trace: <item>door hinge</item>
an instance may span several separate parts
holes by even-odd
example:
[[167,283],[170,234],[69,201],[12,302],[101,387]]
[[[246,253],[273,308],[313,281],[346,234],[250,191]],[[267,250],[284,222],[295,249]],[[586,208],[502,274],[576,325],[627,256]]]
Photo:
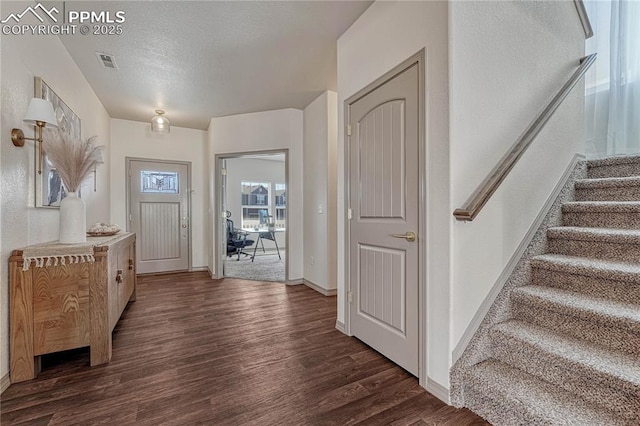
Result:
[[227,174],[227,170],[226,169],[222,169],[221,171],[221,175],[224,176],[228,175]]
[[347,294],[348,302],[350,305],[353,301],[353,295],[351,291],[350,290]]
[[351,136],[352,134],[352,129],[351,125],[347,125],[347,136]]
[[129,221],[132,222],[132,214],[130,214],[129,217]]
[[353,215],[352,213],[352,209],[350,208],[349,208],[347,213],[349,221],[350,220],[351,220]]

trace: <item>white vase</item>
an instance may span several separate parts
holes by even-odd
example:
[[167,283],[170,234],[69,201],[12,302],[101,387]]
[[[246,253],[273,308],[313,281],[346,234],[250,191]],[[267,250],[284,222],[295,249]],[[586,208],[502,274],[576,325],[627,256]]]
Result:
[[61,202],[60,207],[60,219],[59,242],[65,244],[81,243],[86,242],[86,209],[84,201],[78,197],[76,192],[69,192]]

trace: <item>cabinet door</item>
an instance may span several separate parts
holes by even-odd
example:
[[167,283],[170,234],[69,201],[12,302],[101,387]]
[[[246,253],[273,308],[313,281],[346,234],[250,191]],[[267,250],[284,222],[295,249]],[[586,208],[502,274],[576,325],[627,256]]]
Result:
[[118,268],[121,272],[121,280],[118,285],[119,315],[124,310],[133,292],[135,275],[131,272],[134,272],[134,267],[132,264],[134,258],[132,254],[133,244],[129,243],[130,244],[123,245],[121,249],[118,250]]
[[118,255],[117,251],[109,250],[108,255],[108,263],[107,280],[108,292],[109,326],[112,331],[120,316],[119,303],[119,291],[118,274],[117,272],[120,268],[118,260]]
[[33,338],[34,354],[38,355],[86,346],[90,344],[90,271],[88,263],[78,263],[35,268],[24,273],[32,274],[33,292],[32,306],[33,314]]

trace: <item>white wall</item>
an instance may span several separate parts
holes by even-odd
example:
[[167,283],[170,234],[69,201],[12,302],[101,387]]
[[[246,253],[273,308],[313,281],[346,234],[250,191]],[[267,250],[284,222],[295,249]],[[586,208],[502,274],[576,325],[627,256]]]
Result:
[[206,222],[208,189],[206,169],[206,131],[172,126],[170,134],[161,134],[151,132],[149,123],[140,122],[118,119],[111,119],[111,218],[113,222],[119,224],[123,229],[127,226],[126,195],[126,168],[125,157],[165,160],[186,161],[191,162],[191,206],[192,226],[191,230],[192,246],[192,268],[198,268],[207,267],[207,244],[208,226]]
[[[547,102],[576,68],[584,50],[584,36],[573,2],[539,2],[498,1],[494,2],[450,2],[451,126],[451,211],[461,205]],[[470,321],[518,246],[575,153],[583,150],[583,117],[584,87],[580,83],[559,109],[492,198],[472,223],[455,223],[453,230],[451,344],[453,349],[469,325]]]
[[449,355],[449,254],[451,219],[449,208],[448,73],[448,11],[446,2],[380,2],[373,3],[338,41],[338,112],[339,128],[337,173],[338,182],[338,320],[343,322],[345,293],[344,260],[344,193],[344,100],[420,50],[426,47],[426,80],[425,84],[426,106],[426,136],[427,196],[426,202],[428,250],[426,254],[428,335],[427,373],[431,379],[443,384],[448,383]]
[[[86,203],[88,224],[100,221],[109,222],[109,194],[110,190],[109,173],[109,142],[110,138],[109,117],[106,111],[58,38],[53,36],[1,36],[1,124],[0,128],[1,220],[0,299],[0,378],[9,372],[8,301],[8,280],[7,263],[11,251],[28,245],[58,239],[59,210],[35,208],[34,153],[34,143],[28,140],[22,148],[12,146],[9,133],[13,127],[22,128],[28,138],[33,136],[33,129],[22,122],[30,98],[34,97],[34,76],[39,76],[80,116],[82,137],[98,136],[99,144],[106,146],[104,154],[106,164],[98,167],[97,180],[97,192],[93,192],[93,178],[83,185],[82,196]],[[4,17],[11,12],[21,12],[24,8],[24,3],[3,4],[2,11]]]
[[[452,215],[522,132],[536,114],[575,68],[583,52],[584,38],[573,2],[378,2],[371,6],[338,41],[339,147],[344,146],[344,100],[422,48],[426,46],[426,156],[427,174],[426,199],[427,235],[426,272],[427,286],[427,374],[429,379],[448,387],[452,352],[477,310],[520,242],[575,152],[580,151],[582,138],[583,88],[577,87],[475,221],[467,224],[456,222]],[[344,307],[344,156],[341,148],[338,153],[338,321],[344,320]]]
[[[302,111],[294,109],[284,109],[216,118],[212,118],[208,131],[208,153],[210,182],[214,183],[210,191],[209,208],[209,223],[213,223],[216,197],[218,193],[215,181],[215,154],[245,153],[267,150],[289,149],[289,180],[288,215],[289,245],[287,253],[289,271],[288,280],[298,280],[303,278],[303,210],[302,173],[303,115]],[[215,239],[214,227],[210,228],[211,242],[209,249],[209,269],[215,274],[215,261],[221,242]]]
[[336,289],[336,247],[337,243],[336,214],[337,193],[336,180],[337,122],[337,93],[330,91],[326,91],[304,109],[304,115],[304,245],[304,278],[326,290]]
[[[240,229],[242,222],[242,197],[241,186],[243,181],[262,183],[271,183],[270,202],[273,210],[275,210],[275,183],[284,184],[286,180],[285,165],[284,161],[276,161],[263,159],[247,158],[233,158],[226,160],[227,180],[227,209],[232,214],[230,219],[234,221],[234,226]],[[284,233],[278,231],[276,238],[279,248],[286,248],[286,238]],[[253,234],[247,238],[257,241],[257,234]],[[273,243],[266,242],[271,246],[273,248]],[[268,248],[266,244],[264,248]]]

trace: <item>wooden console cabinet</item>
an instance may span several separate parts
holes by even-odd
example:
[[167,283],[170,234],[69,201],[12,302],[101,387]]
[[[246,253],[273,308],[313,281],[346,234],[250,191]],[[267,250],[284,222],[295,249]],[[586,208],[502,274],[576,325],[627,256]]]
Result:
[[[32,261],[28,270],[23,271],[23,250],[14,250],[9,260],[10,278],[10,365],[11,381],[15,383],[35,378],[40,368],[40,355],[82,347],[90,346],[90,364],[93,366],[109,362],[112,355],[112,331],[128,302],[135,300],[136,290],[136,241],[134,233],[121,233],[109,239],[102,238],[93,240],[94,262],[70,263],[39,267]],[[88,243],[92,245],[92,238],[88,238]]]

